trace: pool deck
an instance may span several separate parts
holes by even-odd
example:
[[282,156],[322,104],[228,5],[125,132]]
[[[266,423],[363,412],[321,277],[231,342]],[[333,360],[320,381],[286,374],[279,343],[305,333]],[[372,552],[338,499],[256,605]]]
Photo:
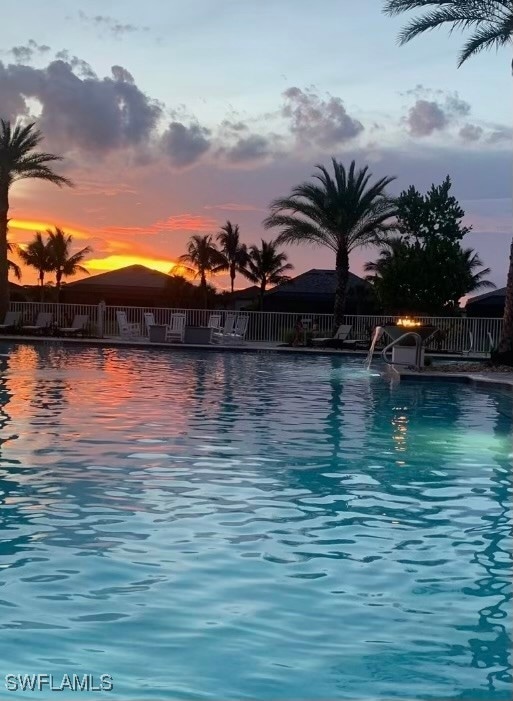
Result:
[[[364,357],[368,355],[368,350],[344,350],[325,348],[295,347],[286,346],[275,343],[251,341],[236,345],[222,344],[150,343],[147,338],[135,339],[124,339],[119,337],[83,338],[0,334],[0,342],[33,343],[48,345],[82,345],[100,347],[116,347],[137,348],[153,350],[157,349],[172,352],[176,350],[207,351],[244,352],[272,354],[279,353],[320,356],[335,356]],[[386,374],[398,380],[434,380],[457,381],[513,389],[513,372],[438,372],[434,369],[426,368],[420,372],[401,368],[390,370]],[[460,356],[438,353],[431,356],[437,359],[451,360],[480,361],[484,359],[482,354]]]

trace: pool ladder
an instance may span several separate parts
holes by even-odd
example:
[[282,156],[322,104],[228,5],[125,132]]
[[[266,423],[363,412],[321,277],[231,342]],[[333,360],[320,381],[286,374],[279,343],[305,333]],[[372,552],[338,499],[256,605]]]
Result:
[[422,353],[422,345],[423,341],[421,335],[413,331],[408,331],[393,341],[384,348],[382,352],[382,358],[387,365],[410,365],[407,363],[391,363],[393,362],[387,359],[387,352],[400,342],[409,337],[413,337],[415,340],[416,351],[415,362],[415,369],[420,372]]

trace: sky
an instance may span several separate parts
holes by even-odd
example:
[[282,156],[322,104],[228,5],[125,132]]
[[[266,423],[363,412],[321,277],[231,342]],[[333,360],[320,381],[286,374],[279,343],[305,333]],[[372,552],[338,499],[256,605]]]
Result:
[[[0,117],[35,119],[45,135],[44,149],[63,156],[60,172],[75,181],[73,190],[38,182],[21,182],[12,189],[10,240],[24,244],[39,230],[58,225],[73,236],[75,250],[89,245],[93,250],[85,264],[91,275],[138,262],[168,273],[192,234],[216,233],[227,220],[240,225],[242,240],[250,245],[277,235],[261,226],[270,202],[312,176],[318,163],[329,164],[331,157],[369,167],[375,176],[397,176],[390,193],[397,194],[412,184],[422,191],[451,175],[454,193],[466,212],[466,223],[474,228],[463,243],[476,249],[498,287],[505,284],[512,221],[512,92],[508,51],[482,54],[456,69],[462,35],[438,31],[399,48],[396,36],[405,19],[383,16],[381,0],[190,0],[186,2],[117,0],[26,0],[3,15],[0,60]],[[332,252],[305,246],[286,249],[296,274],[312,268],[334,268]],[[364,249],[351,254],[351,270],[362,275],[364,261],[376,258],[376,250]],[[23,284],[35,282],[35,275],[24,269]]]

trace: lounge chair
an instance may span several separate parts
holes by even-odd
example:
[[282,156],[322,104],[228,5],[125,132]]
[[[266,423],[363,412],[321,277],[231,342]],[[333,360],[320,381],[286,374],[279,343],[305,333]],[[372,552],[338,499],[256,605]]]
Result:
[[20,322],[21,316],[21,312],[13,311],[8,311],[5,316],[3,324],[0,324],[0,331],[7,330],[11,330],[18,326]]
[[313,338],[312,341],[313,346],[338,348],[347,347],[356,347],[357,340],[347,341],[348,337],[352,329],[352,325],[341,324],[333,337],[319,338]]
[[25,332],[42,333],[46,329],[47,329],[51,326],[53,318],[53,313],[40,312],[37,317],[35,325],[22,325],[21,330]]
[[170,323],[166,329],[166,334],[165,338],[166,342],[178,342],[183,343],[184,339],[186,319],[186,314],[177,313],[171,315]]
[[208,321],[207,326],[208,328],[212,328],[215,330],[220,331],[221,329],[221,315],[219,314],[211,314]]
[[64,335],[75,336],[79,334],[84,332],[86,327],[89,320],[89,315],[75,315],[71,327],[59,327],[58,331]]
[[150,334],[150,327],[156,325],[155,318],[153,313],[144,313],[144,320],[146,328],[148,335]]
[[136,323],[132,323],[128,322],[126,312],[121,311],[117,311],[116,314],[117,322],[120,330],[121,338],[140,338],[141,336],[140,325]]
[[227,314],[225,318],[225,322],[222,329],[213,332],[212,339],[214,343],[223,343],[227,340],[233,335],[236,318],[236,314]]
[[224,341],[225,342],[237,344],[238,343],[243,343],[246,335],[249,321],[249,316],[239,316],[235,323],[234,329],[232,333],[228,334]]

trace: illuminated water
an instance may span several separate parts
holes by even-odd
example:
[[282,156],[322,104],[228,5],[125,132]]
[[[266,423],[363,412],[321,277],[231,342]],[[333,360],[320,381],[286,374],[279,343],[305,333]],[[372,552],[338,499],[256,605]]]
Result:
[[[78,695],[116,699],[309,699],[511,699],[511,394],[475,390],[463,384],[405,383],[395,389],[361,369],[361,360],[320,357],[57,348],[49,346],[3,348],[8,355],[0,364],[0,698],[4,698],[4,674],[49,673],[60,681],[64,674],[112,674],[114,692]],[[71,698],[46,691],[8,697]]]

